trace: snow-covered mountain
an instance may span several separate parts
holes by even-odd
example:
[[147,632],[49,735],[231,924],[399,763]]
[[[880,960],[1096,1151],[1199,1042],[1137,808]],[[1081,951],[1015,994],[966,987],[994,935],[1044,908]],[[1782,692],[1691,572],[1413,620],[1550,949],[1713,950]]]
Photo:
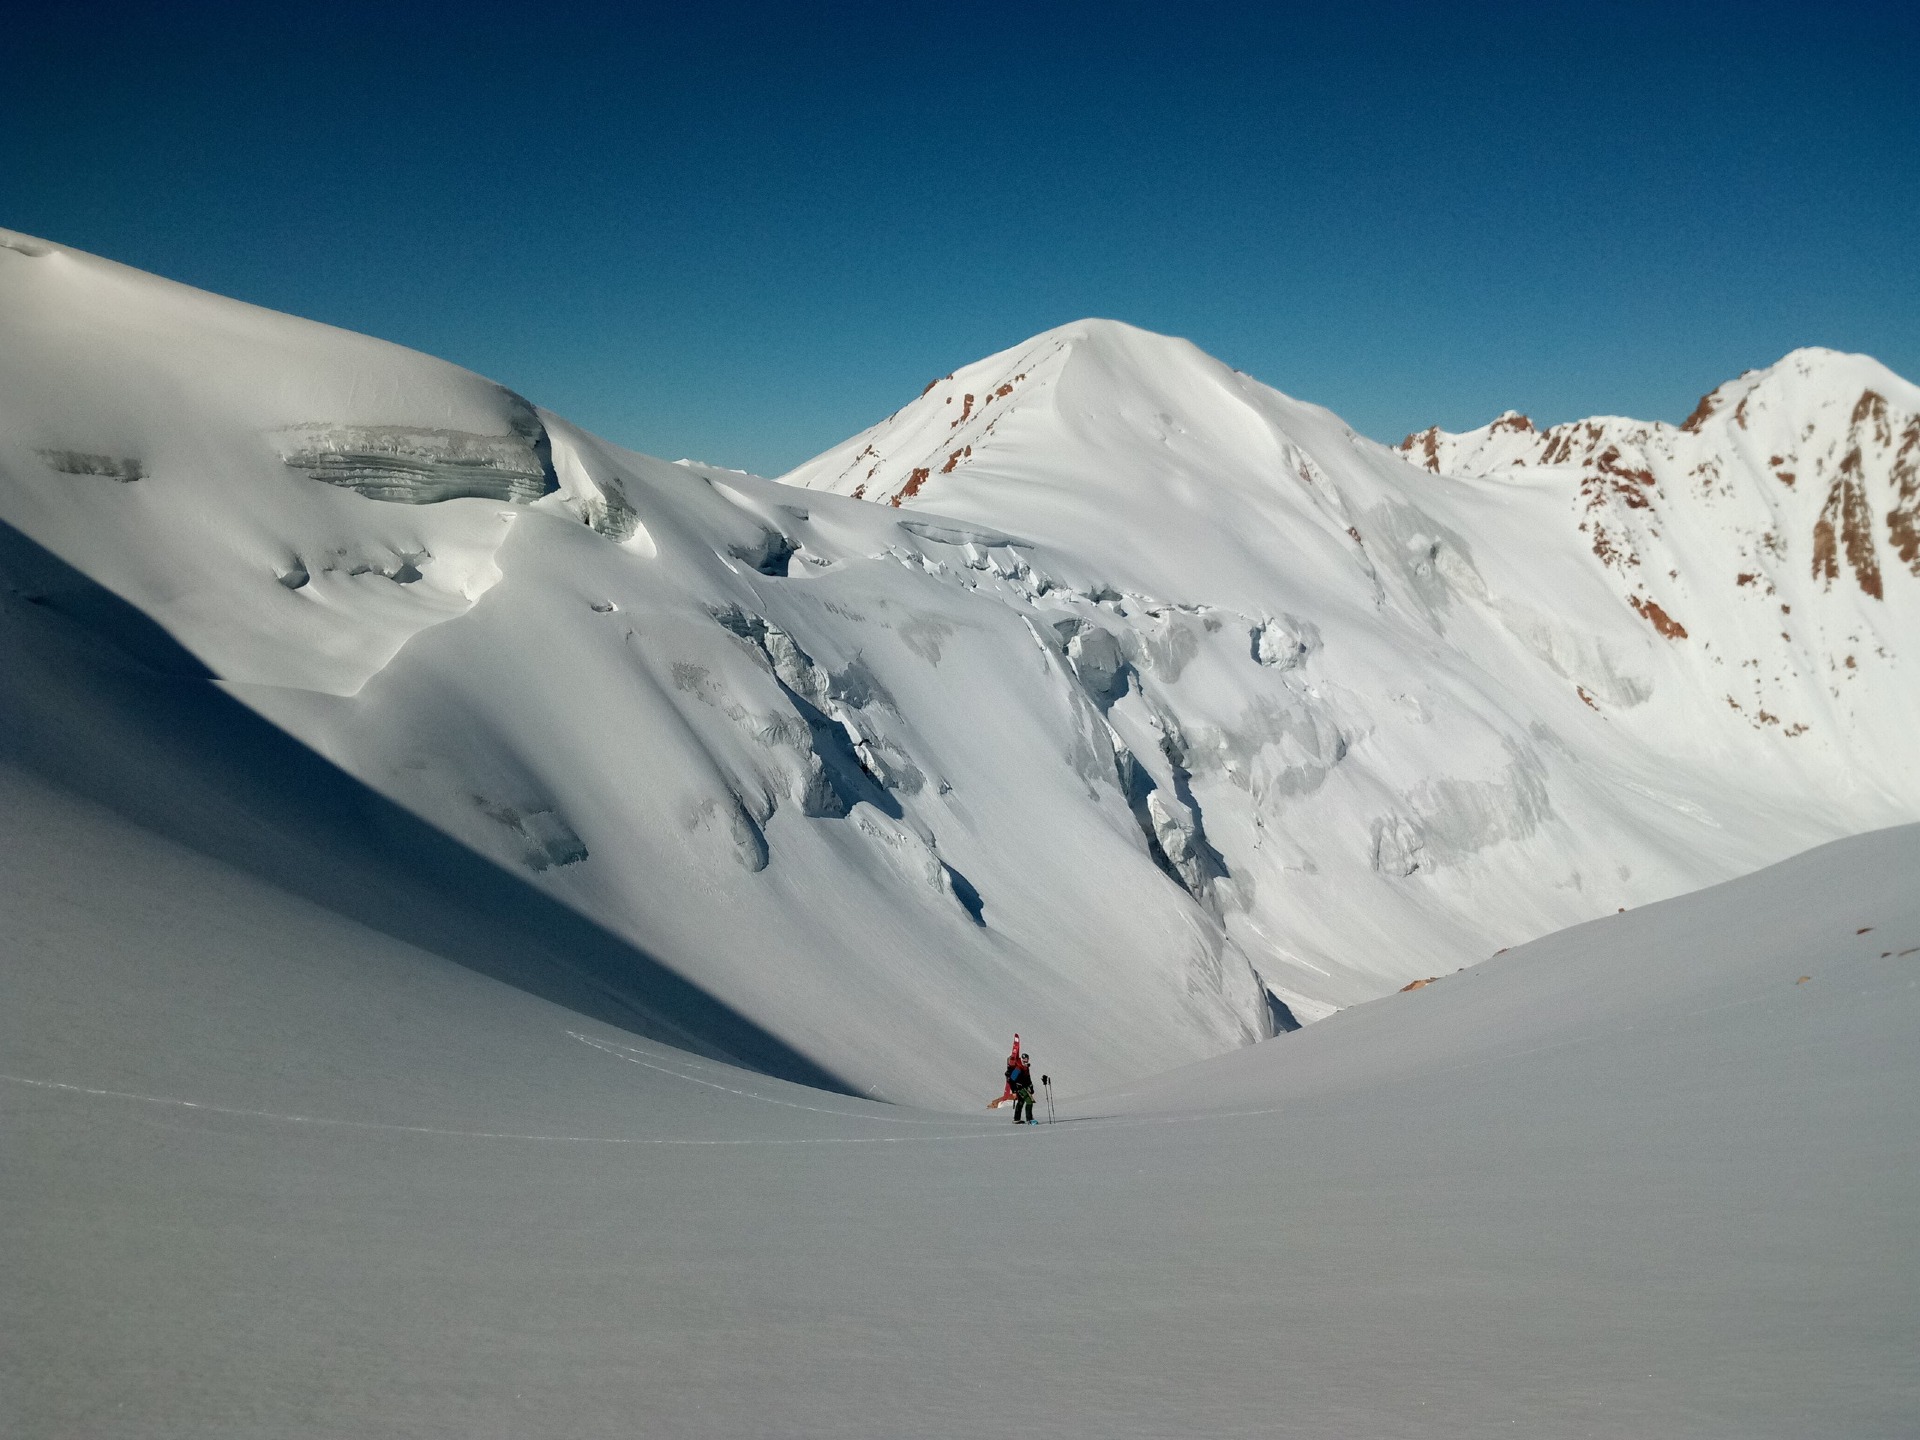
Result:
[[[1216,907],[1268,976],[1315,1000],[1342,991],[1302,981],[1303,971],[1404,967],[1422,935],[1443,934],[1447,957],[1749,867],[1763,850],[1915,813],[1920,777],[1910,718],[1920,701],[1909,650],[1920,618],[1920,558],[1911,539],[1920,490],[1920,390],[1868,358],[1807,350],[1709,395],[1685,428],[1597,419],[1538,434],[1514,415],[1470,436],[1414,435],[1395,453],[1179,342],[1108,322],[1080,322],[956,372],[887,420],[782,478],[1026,537],[1031,546],[974,569],[979,585],[1046,612],[1130,753],[1169,757],[1155,792],[1204,839]],[[1053,555],[1073,556],[1073,576],[1048,570]],[[1106,654],[1119,654],[1122,680],[1107,680]]]
[[[1595,421],[1594,444],[1515,430],[1410,441],[1424,467],[1168,338],[1086,321],[956,372],[886,421],[776,482],[617,449],[476,375],[393,346],[228,301],[24,237],[5,237],[0,272],[0,521],[163,627],[226,691],[368,786],[671,971],[853,1089],[935,1105],[972,1103],[1011,1029],[1084,1086],[1116,1082],[1238,1045],[1564,925],[1742,873],[1822,840],[1920,816],[1920,778],[1908,732],[1920,692],[1900,649],[1916,618],[1915,388],[1867,360],[1805,352],[1725,388],[1688,430]],[[721,1032],[674,1029],[646,972],[599,967],[590,984],[678,1042],[732,1054]],[[80,586],[13,567],[11,590],[130,648]]]
[[[1885,704],[1903,636],[1912,644],[1911,579],[1920,575],[1920,390],[1867,357],[1805,348],[1708,393],[1680,427],[1601,416],[1536,431],[1527,417],[1510,412],[1479,430],[1456,436],[1434,429],[1406,437],[1398,450],[1435,472],[1532,484],[1543,478],[1575,487],[1579,534],[1634,607],[1664,633],[1719,644],[1718,666],[1732,666],[1724,702],[1748,724],[1798,737],[1823,727],[1831,736],[1854,736],[1860,774],[1871,782],[1884,768],[1881,757],[1913,757],[1899,733],[1911,712]],[[1836,585],[1852,604],[1834,600]]]

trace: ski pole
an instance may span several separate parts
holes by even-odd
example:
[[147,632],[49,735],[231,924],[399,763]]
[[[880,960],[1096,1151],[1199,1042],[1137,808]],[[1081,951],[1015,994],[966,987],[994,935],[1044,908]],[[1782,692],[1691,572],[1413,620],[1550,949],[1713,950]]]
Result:
[[1052,1094],[1050,1076],[1043,1074],[1042,1079],[1043,1088],[1048,1102],[1050,1124],[1055,1123],[1055,1114],[1054,1099]]

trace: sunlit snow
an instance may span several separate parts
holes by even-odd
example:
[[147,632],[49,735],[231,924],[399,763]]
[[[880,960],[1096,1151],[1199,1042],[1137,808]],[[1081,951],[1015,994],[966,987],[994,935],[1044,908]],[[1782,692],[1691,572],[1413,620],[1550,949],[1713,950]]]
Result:
[[[5,1271],[0,1390],[32,1434],[1207,1434],[1884,1435],[1913,1422],[1916,928],[1920,390],[1867,358],[1808,349],[1717,389],[1683,427],[1601,418],[1538,431],[1523,416],[1385,447],[1177,341],[1102,320],[1068,325],[939,379],[892,416],[778,481],[621,450],[479,376],[391,345],[225,300],[45,243],[0,233],[0,945]],[[1016,1029],[1049,1077],[1060,1124],[1020,1131],[984,1109]]]

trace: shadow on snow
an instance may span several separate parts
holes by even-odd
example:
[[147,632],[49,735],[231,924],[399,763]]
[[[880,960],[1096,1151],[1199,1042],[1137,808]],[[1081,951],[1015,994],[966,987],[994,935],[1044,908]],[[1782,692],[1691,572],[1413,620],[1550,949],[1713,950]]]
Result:
[[212,672],[156,622],[11,526],[0,523],[0,756],[147,828],[369,927],[605,1024],[779,1078],[845,1094],[856,1093],[845,1082],[635,946],[386,799],[219,689]]

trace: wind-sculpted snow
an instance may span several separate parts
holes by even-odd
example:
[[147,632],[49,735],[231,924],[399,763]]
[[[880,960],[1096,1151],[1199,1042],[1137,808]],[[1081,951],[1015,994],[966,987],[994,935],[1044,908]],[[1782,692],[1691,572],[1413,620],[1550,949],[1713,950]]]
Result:
[[[1666,476],[1658,442],[1594,441],[1592,458],[1522,474],[1436,475],[1178,342],[1101,321],[1066,327],[964,370],[783,483],[621,450],[454,366],[57,251],[33,258],[0,250],[0,516],[153,619],[246,704],[472,852],[667,964],[802,1056],[887,1097],[970,1107],[1012,1029],[1086,1084],[1120,1080],[1259,1039],[1553,928],[1724,878],[1826,837],[1920,814],[1920,781],[1904,724],[1920,701],[1895,656],[1917,580],[1879,538],[1881,594],[1813,572],[1823,495],[1769,528],[1791,563],[1750,560],[1753,501],[1727,458],[1713,493]],[[1834,508],[1834,565],[1849,565],[1849,513],[1899,509],[1908,390],[1887,376],[1854,426],[1863,498]],[[1787,429],[1828,414],[1817,375],[1748,420]],[[49,452],[136,464],[140,478],[52,467]],[[1821,484],[1851,483],[1842,446]],[[1765,648],[1781,625],[1808,642]]]

